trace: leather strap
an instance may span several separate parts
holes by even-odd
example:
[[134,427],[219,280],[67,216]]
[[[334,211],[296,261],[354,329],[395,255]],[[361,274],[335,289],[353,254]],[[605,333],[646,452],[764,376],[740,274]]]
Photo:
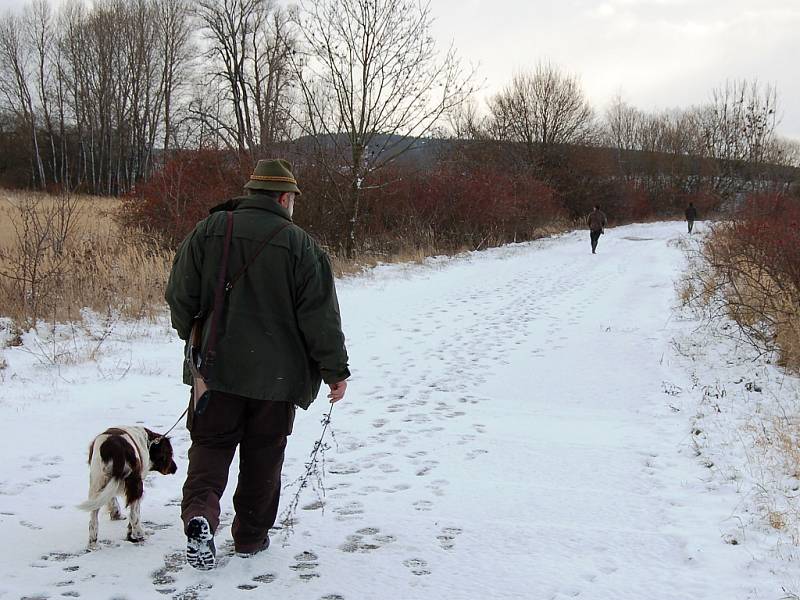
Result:
[[226,211],[226,230],[223,245],[223,252],[218,272],[217,283],[215,287],[209,334],[209,338],[201,368],[203,378],[207,383],[211,378],[211,372],[215,363],[218,328],[221,317],[226,285],[227,268],[233,229],[233,211]]
[[291,224],[291,222],[284,222],[274,229],[268,237],[264,239],[256,250],[247,261],[234,275],[228,282],[225,287],[226,291],[230,291],[235,284],[253,263],[261,252],[275,237],[280,232]]

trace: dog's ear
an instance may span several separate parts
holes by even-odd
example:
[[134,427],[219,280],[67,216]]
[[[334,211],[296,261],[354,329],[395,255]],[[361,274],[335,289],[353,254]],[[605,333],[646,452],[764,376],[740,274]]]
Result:
[[148,439],[148,440],[151,444],[155,440],[163,436],[161,436],[161,435],[148,429],[149,428],[144,428],[146,433],[147,433]]

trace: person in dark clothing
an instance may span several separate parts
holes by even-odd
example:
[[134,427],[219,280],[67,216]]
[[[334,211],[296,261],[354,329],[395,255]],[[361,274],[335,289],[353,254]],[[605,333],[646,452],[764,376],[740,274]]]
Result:
[[691,234],[693,228],[694,222],[697,218],[697,211],[692,202],[691,201],[685,211],[685,215],[688,226],[688,233]]
[[598,242],[600,237],[604,232],[607,221],[605,214],[601,211],[599,206],[595,205],[593,210],[588,217],[590,232],[590,237],[592,253],[595,254]]
[[[233,498],[235,514],[231,529],[235,551],[241,555],[252,555],[269,547],[269,531],[277,517],[284,452],[294,419],[296,405],[306,410],[316,396],[323,380],[330,388],[329,399],[332,404],[344,397],[350,372],[331,265],[326,254],[306,232],[291,222],[295,199],[301,194],[288,162],[281,160],[260,160],[246,186],[249,195],[237,197],[213,209],[209,217],[199,222],[178,248],[166,290],[173,325],[181,339],[188,341],[198,318],[203,319],[199,356],[214,364],[201,375],[210,392],[201,401],[191,401],[186,423],[192,438],[181,513],[187,539],[187,562],[196,569],[214,568],[217,554],[213,537],[219,523],[221,497],[226,486],[230,464],[239,446],[239,481]],[[196,383],[188,364],[184,367],[184,383]],[[225,289],[221,308],[214,300],[216,288]],[[220,278],[222,258],[227,255],[224,280]],[[228,281],[224,288],[217,281]]]

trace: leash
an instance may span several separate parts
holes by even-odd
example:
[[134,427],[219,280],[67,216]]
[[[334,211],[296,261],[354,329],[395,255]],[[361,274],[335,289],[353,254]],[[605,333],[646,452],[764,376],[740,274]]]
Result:
[[174,430],[176,426],[180,423],[183,418],[187,413],[189,408],[188,406],[179,417],[175,423],[163,434],[156,438],[152,441],[148,443],[148,447],[153,447],[151,446],[157,445],[173,430]]

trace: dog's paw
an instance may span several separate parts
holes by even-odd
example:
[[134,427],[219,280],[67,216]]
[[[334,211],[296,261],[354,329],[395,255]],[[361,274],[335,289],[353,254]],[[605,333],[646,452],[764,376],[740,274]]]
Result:
[[133,529],[130,525],[128,526],[127,541],[134,543],[139,543],[145,540],[146,535],[143,529],[139,527]]
[[87,551],[90,552],[95,551],[97,548],[97,542],[95,541],[90,541],[87,545]]
[[109,515],[111,520],[121,520],[125,519],[125,515],[123,513],[119,503],[116,497],[109,502],[108,507]]

